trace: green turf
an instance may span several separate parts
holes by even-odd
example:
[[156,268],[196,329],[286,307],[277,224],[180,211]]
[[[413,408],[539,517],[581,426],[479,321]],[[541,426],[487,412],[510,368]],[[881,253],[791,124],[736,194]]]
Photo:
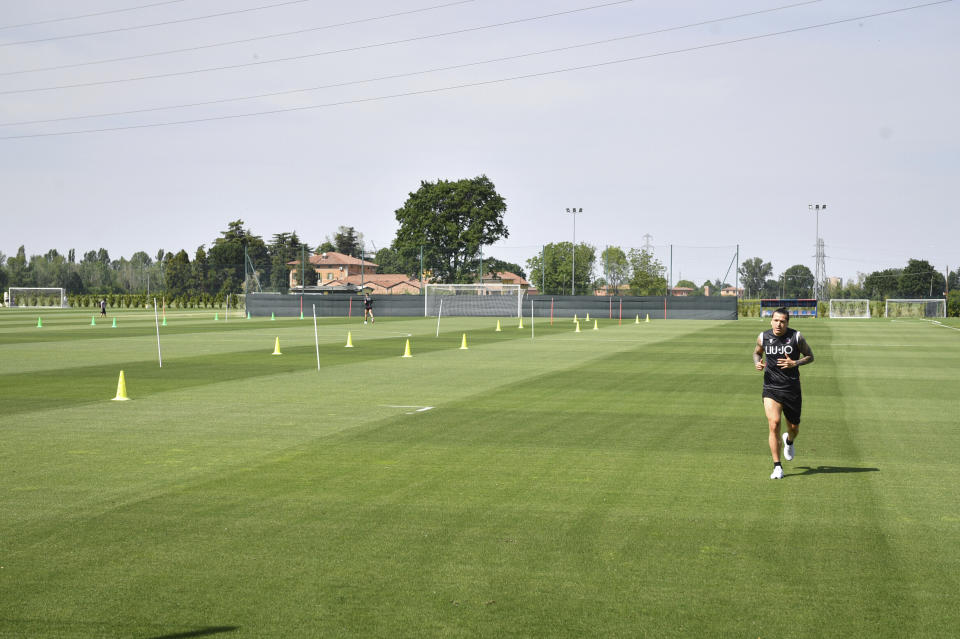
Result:
[[[953,637],[960,622],[956,593],[960,588],[960,474],[952,451],[959,436],[960,322],[796,319],[817,357],[804,370],[804,418],[795,461],[785,463],[785,480],[771,481],[760,387],[750,356],[763,320],[697,321],[583,323],[579,335],[568,320],[517,329],[516,321],[462,318],[437,319],[384,317],[371,327],[342,317],[318,320],[319,371],[312,319],[213,319],[213,312],[173,313],[160,330],[163,366],[158,366],[155,318],[146,312],[118,313],[118,327],[73,310],[33,312],[1,310],[0,320],[0,637]],[[113,402],[121,369],[132,401]],[[413,358],[401,358],[409,335]],[[270,355],[278,337],[283,355]]]

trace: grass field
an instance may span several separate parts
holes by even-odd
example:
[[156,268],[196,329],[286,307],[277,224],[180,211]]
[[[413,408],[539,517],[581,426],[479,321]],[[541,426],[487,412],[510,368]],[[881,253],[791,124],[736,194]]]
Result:
[[[772,637],[956,637],[960,623],[960,469],[955,458],[960,432],[960,321],[794,320],[816,353],[816,363],[802,369],[805,401],[797,458],[785,464],[785,480],[773,482],[757,373],[750,356],[764,320],[597,323],[576,334],[570,321],[537,322],[535,339],[509,319],[497,333],[494,319],[460,318],[434,319],[383,318],[371,327],[342,317],[318,320],[319,371],[312,320],[213,319],[213,312],[170,314],[160,331],[163,365],[159,367],[153,314],[119,313],[117,327],[75,311],[0,311],[0,637]],[[131,401],[113,402],[121,369]],[[413,358],[401,358],[409,335]],[[271,356],[277,337],[283,354]]]

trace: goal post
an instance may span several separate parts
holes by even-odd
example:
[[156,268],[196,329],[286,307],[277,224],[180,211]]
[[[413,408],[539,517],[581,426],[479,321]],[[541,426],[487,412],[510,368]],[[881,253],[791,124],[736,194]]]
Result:
[[870,300],[866,299],[831,299],[829,302],[828,316],[831,318],[871,318],[870,305]]
[[67,300],[64,288],[48,287],[10,287],[8,291],[8,303],[10,307],[57,308],[67,308]]
[[439,316],[442,300],[442,311],[444,316],[463,316],[520,317],[522,310],[523,290],[519,284],[426,284],[424,288],[424,317]]
[[885,303],[885,317],[890,318],[946,318],[946,300],[941,298],[939,299],[887,299]]

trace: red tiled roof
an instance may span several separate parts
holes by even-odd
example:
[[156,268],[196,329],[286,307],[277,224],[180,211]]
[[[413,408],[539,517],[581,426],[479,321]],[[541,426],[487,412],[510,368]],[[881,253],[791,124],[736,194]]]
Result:
[[[326,267],[351,265],[358,266],[362,264],[367,267],[378,268],[377,264],[337,252],[332,251],[321,254],[311,255],[308,260],[311,265],[318,268]],[[300,264],[300,260],[294,260],[287,263],[290,266],[296,266]]]

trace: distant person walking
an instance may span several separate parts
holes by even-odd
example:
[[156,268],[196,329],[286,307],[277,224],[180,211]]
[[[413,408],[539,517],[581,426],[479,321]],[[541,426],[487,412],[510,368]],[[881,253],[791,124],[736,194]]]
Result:
[[107,313],[106,312],[106,303],[105,299],[101,299],[100,302],[100,316],[102,317],[106,317]]
[[373,302],[369,294],[365,294],[364,299],[364,324],[366,324],[369,316],[370,324],[374,323]]
[[[782,436],[784,458],[789,461],[795,457],[794,442],[797,436],[801,417],[802,394],[798,367],[814,362],[813,353],[803,336],[796,330],[789,328],[789,313],[786,308],[780,307],[773,312],[770,329],[758,335],[753,358],[756,370],[764,372],[762,398],[769,429],[768,439],[774,465],[770,479],[783,479],[783,472],[780,457],[781,429],[781,413],[786,417],[787,431]],[[793,359],[798,355],[803,355],[798,359]]]

